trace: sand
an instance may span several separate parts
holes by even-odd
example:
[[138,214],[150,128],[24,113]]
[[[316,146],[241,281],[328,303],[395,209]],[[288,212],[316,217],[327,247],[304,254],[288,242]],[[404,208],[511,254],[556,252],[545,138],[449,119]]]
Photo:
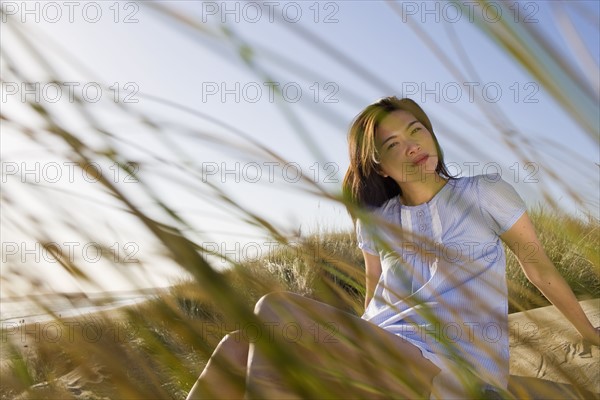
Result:
[[[594,393],[600,393],[600,347],[583,343],[577,332],[566,318],[553,306],[522,312],[509,315],[509,325],[511,329],[510,346],[510,372],[513,377],[512,383],[523,382],[529,392],[536,392],[531,388],[536,384],[534,378],[558,383],[573,384]],[[600,326],[600,299],[581,301],[580,303],[586,314],[594,326]],[[552,390],[561,390],[565,386],[546,384],[550,391],[543,396],[533,398],[569,398],[552,394]],[[525,394],[519,392],[521,399]],[[591,398],[600,398],[598,395]]]

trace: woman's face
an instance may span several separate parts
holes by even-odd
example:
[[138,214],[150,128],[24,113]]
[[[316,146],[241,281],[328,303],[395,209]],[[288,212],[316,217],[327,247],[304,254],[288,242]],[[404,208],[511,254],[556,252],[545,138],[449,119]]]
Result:
[[392,112],[383,119],[376,130],[376,144],[380,157],[381,174],[392,178],[397,182],[414,182],[420,180],[425,180],[426,175],[435,174],[435,169],[438,163],[438,155],[433,136],[411,113],[399,110]]

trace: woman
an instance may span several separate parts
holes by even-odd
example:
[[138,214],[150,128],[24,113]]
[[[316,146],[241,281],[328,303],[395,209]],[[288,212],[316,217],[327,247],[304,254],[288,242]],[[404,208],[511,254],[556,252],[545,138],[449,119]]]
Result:
[[[318,378],[334,386],[339,397],[450,398],[483,398],[506,395],[508,364],[507,294],[505,278],[505,258],[500,239],[514,252],[529,280],[563,313],[586,340],[600,344],[598,330],[591,325],[572,292],[543,251],[521,199],[511,186],[496,175],[453,179],[444,166],[443,155],[428,117],[413,100],[388,97],[368,106],[355,120],[349,132],[350,165],[343,183],[344,192],[350,199],[349,211],[356,223],[358,242],[365,258],[366,274],[365,314],[358,318],[321,303],[289,293],[273,293],[262,298],[256,306],[256,317],[272,324],[294,324],[309,331],[314,325],[315,315],[335,328],[335,341],[327,341],[322,331],[311,340],[299,339],[287,347],[286,356],[309,360]],[[229,335],[220,343],[188,398],[236,398],[257,396],[267,398],[295,398],[292,392],[310,395],[310,388],[290,388],[283,377],[293,373],[272,368],[269,362],[269,347],[259,341],[252,343],[242,340],[238,332]],[[275,328],[271,337],[273,342],[284,343],[284,334]],[[247,384],[231,385],[236,379]]]

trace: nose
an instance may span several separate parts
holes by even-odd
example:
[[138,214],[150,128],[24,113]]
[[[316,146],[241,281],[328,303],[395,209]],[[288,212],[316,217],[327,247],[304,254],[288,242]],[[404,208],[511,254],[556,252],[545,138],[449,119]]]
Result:
[[407,147],[406,147],[408,156],[411,156],[418,153],[420,150],[420,144],[414,141],[408,141],[407,143]]

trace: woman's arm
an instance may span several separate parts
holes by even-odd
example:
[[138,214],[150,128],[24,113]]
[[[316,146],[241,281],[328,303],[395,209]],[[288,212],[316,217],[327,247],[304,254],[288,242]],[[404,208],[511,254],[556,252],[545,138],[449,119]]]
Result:
[[365,262],[366,282],[365,309],[366,309],[374,294],[375,288],[379,280],[382,271],[380,257],[377,255],[373,255],[368,253],[363,250],[363,254]]
[[557,270],[546,254],[540,243],[528,214],[524,213],[511,228],[500,236],[515,255],[527,277],[544,295],[573,325],[584,338],[593,344],[600,345],[600,332],[591,324],[569,286]]

